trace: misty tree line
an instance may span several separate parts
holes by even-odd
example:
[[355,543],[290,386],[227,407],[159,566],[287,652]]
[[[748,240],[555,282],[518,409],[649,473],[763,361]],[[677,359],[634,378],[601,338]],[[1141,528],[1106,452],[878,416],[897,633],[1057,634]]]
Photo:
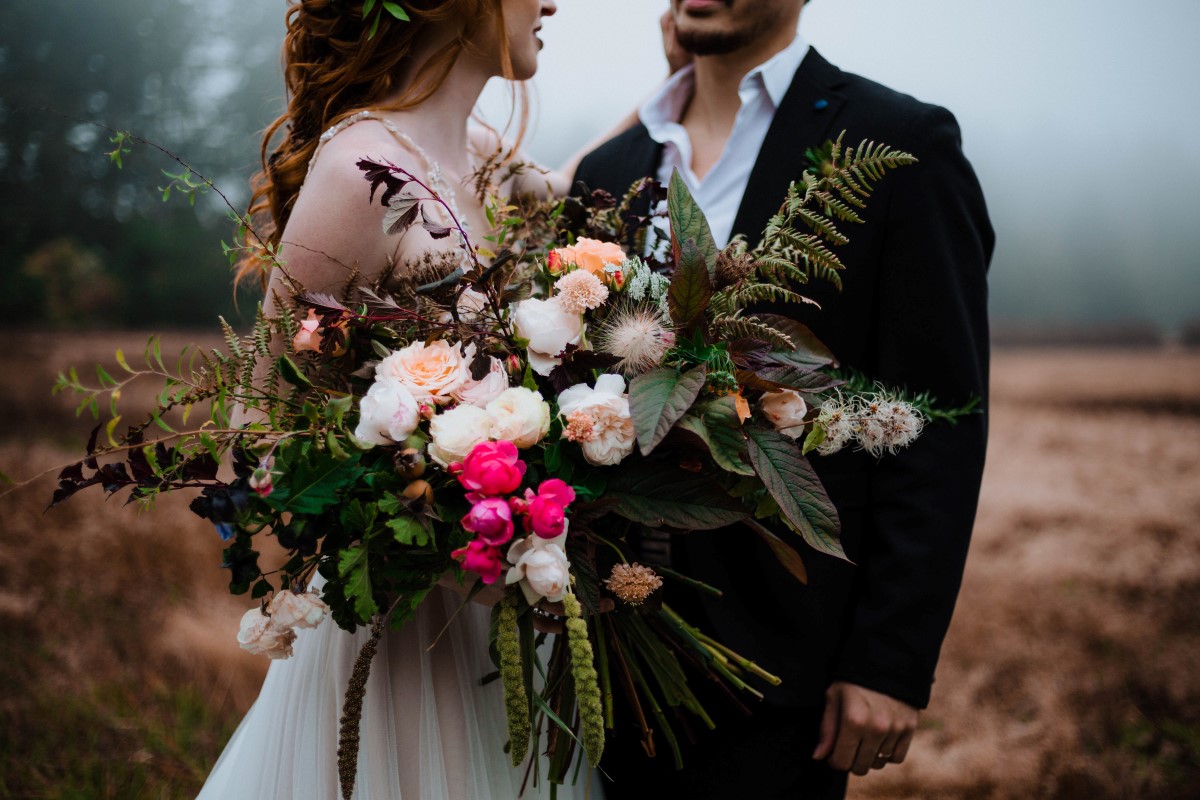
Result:
[[[181,172],[181,167],[153,149],[135,144],[120,169],[107,158],[110,133],[92,122],[131,132],[181,155],[199,172],[213,179],[240,209],[248,197],[247,180],[257,166],[259,135],[281,107],[282,86],[278,63],[285,0],[171,0],[37,0],[8,0],[0,4],[0,324],[9,327],[60,327],[209,326],[219,314],[234,315],[229,267],[219,245],[233,230],[216,196],[198,197],[194,207],[177,195],[164,204],[157,189],[169,182],[161,171]],[[253,303],[242,302],[243,318]]]

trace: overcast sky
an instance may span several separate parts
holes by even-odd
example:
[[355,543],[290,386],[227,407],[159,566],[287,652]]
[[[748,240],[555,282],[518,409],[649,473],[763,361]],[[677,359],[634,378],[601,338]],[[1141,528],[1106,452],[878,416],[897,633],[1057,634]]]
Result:
[[[999,320],[1143,319],[1171,327],[1200,317],[1200,205],[1200,148],[1192,141],[1200,124],[1200,45],[1200,3],[1195,0],[1148,0],[1138,3],[1109,0],[814,0],[802,15],[801,34],[835,64],[952,110],[962,125],[965,151],[980,174],[1000,240],[991,276],[993,308]],[[553,165],[619,119],[656,86],[666,72],[656,22],[667,0],[559,0],[559,14],[545,23],[543,56],[536,83],[537,124],[528,147],[534,156]]]

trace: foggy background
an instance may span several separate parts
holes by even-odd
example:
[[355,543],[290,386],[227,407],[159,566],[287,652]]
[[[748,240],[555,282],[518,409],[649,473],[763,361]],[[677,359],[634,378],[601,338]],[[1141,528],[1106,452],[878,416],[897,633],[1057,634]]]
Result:
[[[1137,4],[1107,0],[1010,0],[1004,3],[965,3],[960,0],[818,0],[803,12],[801,33],[833,63],[954,111],[962,126],[965,151],[981,176],[999,239],[991,274],[992,312],[998,330],[1093,325],[1154,327],[1170,337],[1200,316],[1200,227],[1196,223],[1200,151],[1191,141],[1200,116],[1194,81],[1200,73],[1200,50],[1189,41],[1200,24],[1200,5],[1186,0],[1158,0]],[[179,153],[241,204],[257,155],[258,133],[282,105],[277,52],[282,31],[282,1],[8,0],[0,11],[0,308],[5,323],[205,326],[231,305],[226,262],[217,243],[231,232],[214,198],[201,198],[196,213],[177,200],[164,205],[155,193],[171,163],[138,147],[120,173],[104,157],[107,133],[78,122],[92,120],[138,133]],[[560,0],[558,14],[546,24],[528,152],[552,166],[607,129],[654,89],[666,72],[656,23],[666,0]],[[507,90],[496,82],[482,104],[493,121],[504,122]]]

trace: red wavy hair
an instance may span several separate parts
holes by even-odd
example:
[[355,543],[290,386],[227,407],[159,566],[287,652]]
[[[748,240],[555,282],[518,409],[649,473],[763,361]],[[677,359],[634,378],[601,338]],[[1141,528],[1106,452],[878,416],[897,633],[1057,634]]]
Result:
[[[382,12],[379,27],[373,37],[362,17],[362,0],[297,0],[287,9],[283,61],[287,100],[287,110],[266,129],[261,142],[261,171],[251,179],[252,193],[248,212],[260,241],[253,244],[277,246],[323,132],[360,109],[403,110],[418,106],[440,88],[460,54],[474,50],[479,33],[487,23],[495,26],[503,77],[514,78],[501,0],[405,0],[404,5],[411,21],[399,21]],[[457,34],[422,65],[392,102],[382,102],[397,92],[414,47],[431,25],[458,24]],[[265,289],[268,277],[256,246],[236,266],[235,285],[257,273]],[[518,140],[524,131],[526,114],[523,89],[514,93],[514,108],[519,119]],[[281,130],[283,138],[273,150],[271,145]]]

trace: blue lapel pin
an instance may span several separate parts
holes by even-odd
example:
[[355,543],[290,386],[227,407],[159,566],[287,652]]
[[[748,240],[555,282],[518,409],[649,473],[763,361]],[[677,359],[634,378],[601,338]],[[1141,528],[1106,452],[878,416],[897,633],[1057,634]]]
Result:
[[819,111],[825,110],[829,105],[829,101],[823,98],[816,101],[813,106],[814,110]]

